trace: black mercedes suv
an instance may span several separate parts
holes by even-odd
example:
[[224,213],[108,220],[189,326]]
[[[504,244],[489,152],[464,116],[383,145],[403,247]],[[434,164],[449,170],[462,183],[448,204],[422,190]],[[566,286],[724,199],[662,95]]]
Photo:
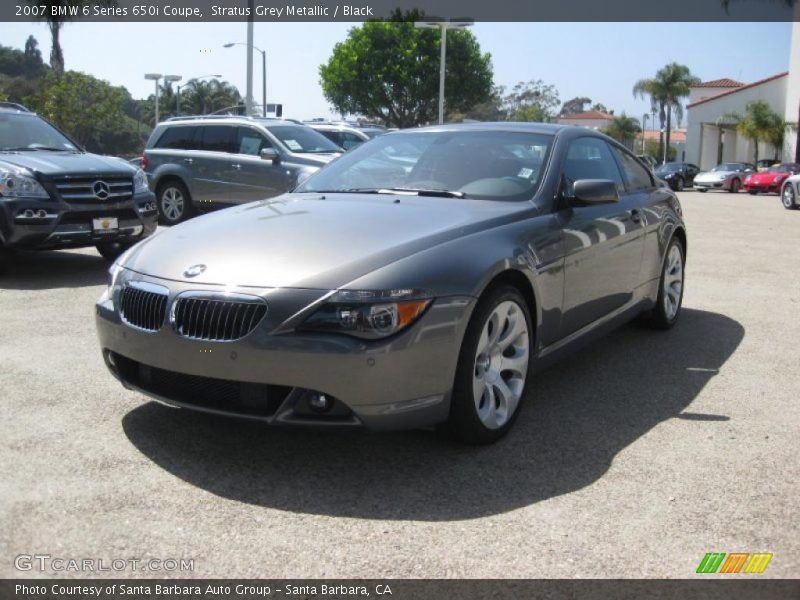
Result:
[[112,260],[133,244],[154,232],[157,225],[157,209],[153,193],[149,190],[146,176],[141,170],[121,159],[90,154],[53,125],[20,105],[0,101],[0,267],[14,249],[52,249],[94,246],[104,258]]

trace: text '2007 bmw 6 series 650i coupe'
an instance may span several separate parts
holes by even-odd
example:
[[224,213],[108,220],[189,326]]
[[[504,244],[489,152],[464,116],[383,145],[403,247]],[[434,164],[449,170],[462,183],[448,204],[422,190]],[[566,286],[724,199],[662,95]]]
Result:
[[533,372],[587,339],[644,313],[656,328],[669,329],[680,316],[687,236],[678,199],[623,147],[603,135],[584,129],[549,125],[504,123],[441,126],[390,133],[359,146],[314,174],[291,193],[210,214],[169,229],[127,251],[111,268],[109,285],[95,309],[102,354],[110,371],[127,387],[174,406],[252,418],[278,425],[395,429],[437,425],[461,440],[481,444],[501,438],[514,423]]

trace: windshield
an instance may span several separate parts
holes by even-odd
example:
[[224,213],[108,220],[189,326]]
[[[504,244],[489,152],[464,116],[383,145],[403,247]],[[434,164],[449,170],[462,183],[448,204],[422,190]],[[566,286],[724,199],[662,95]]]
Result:
[[768,172],[794,172],[793,165],[785,164],[780,165],[776,165],[769,167]]
[[723,163],[711,169],[712,171],[721,172],[726,172],[743,170],[746,168],[744,164],[740,163]]
[[342,149],[320,133],[308,127],[300,125],[271,125],[266,128],[281,141],[291,152],[302,153],[341,153]]
[[295,191],[300,192],[370,192],[399,190],[413,193],[484,199],[511,200],[530,199],[538,188],[552,141],[552,136],[532,133],[497,131],[450,131],[396,132],[376,137],[368,144],[361,145],[309,178]]
[[679,163],[666,163],[666,164],[659,166],[655,173],[665,173],[676,172],[680,170],[681,166]]
[[74,151],[78,150],[72,142],[54,127],[42,119],[32,114],[6,113],[0,113],[0,150],[13,150],[24,151],[47,150]]

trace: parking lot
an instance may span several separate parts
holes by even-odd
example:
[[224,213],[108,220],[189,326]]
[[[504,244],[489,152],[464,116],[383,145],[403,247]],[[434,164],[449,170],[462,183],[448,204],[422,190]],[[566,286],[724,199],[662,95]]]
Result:
[[[219,419],[163,407],[123,389],[104,369],[94,331],[93,309],[106,281],[107,264],[92,250],[22,254],[0,282],[0,378],[2,382],[0,544],[3,549],[2,577],[54,575],[16,570],[11,556],[36,553],[68,558],[193,558],[195,577],[545,577],[691,577],[706,552],[770,552],[775,555],[762,577],[796,577],[800,570],[800,467],[798,343],[800,336],[800,211],[785,211],[776,196],[683,192],[681,196],[689,233],[686,289],[682,319],[672,331],[656,333],[633,323],[536,376],[516,428],[497,445],[477,448],[446,442],[427,431],[387,434],[342,434],[272,430],[253,423]],[[162,574],[121,572],[135,577]]]

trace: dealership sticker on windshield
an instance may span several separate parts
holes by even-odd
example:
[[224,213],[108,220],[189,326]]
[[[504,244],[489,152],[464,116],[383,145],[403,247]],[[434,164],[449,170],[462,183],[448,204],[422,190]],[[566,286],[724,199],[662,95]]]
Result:
[[295,140],[291,139],[287,140],[285,140],[285,144],[292,150],[297,151],[302,150],[302,146]]
[[110,232],[118,230],[118,219],[115,217],[106,217],[104,218],[97,218],[93,219],[93,228],[95,232]]
[[533,170],[529,168],[521,168],[518,174],[518,177],[525,178],[530,178],[533,173]]

